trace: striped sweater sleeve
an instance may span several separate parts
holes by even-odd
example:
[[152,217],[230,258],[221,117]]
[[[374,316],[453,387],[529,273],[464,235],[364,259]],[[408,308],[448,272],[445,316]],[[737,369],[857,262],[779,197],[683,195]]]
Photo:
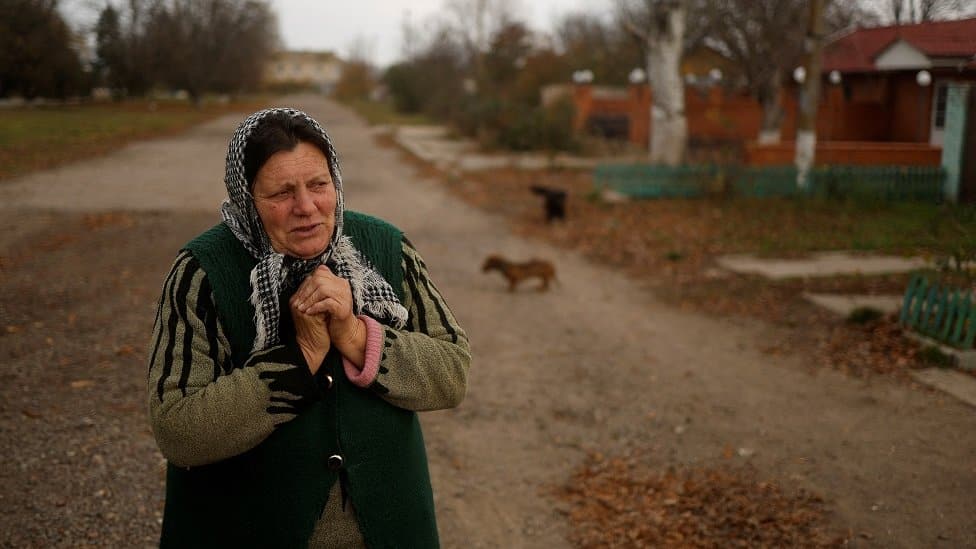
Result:
[[402,266],[404,274],[404,305],[409,313],[407,324],[401,331],[384,325],[384,340],[378,375],[369,388],[395,406],[415,411],[444,409],[457,406],[464,397],[468,370],[471,358],[468,338],[441,294],[430,278],[424,261],[413,245],[404,237],[402,244]]
[[183,252],[176,259],[165,282],[157,311],[149,355],[148,395],[151,426],[161,452],[173,464],[187,467],[207,464],[240,454],[258,445],[279,425],[290,420],[321,395],[319,389],[299,350],[282,345],[253,354],[241,368],[233,368],[229,343],[217,318],[213,295],[205,272],[189,252]]

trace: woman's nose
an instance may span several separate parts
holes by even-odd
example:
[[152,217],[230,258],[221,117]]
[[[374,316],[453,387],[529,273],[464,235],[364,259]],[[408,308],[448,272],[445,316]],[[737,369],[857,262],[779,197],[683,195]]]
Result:
[[316,209],[313,194],[306,188],[300,186],[296,191],[294,199],[294,210],[298,213],[304,214],[313,213]]

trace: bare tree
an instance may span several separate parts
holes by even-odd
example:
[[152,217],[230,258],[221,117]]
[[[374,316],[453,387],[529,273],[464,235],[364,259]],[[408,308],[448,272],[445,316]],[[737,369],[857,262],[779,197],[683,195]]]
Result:
[[491,44],[492,37],[508,24],[515,21],[515,17],[517,0],[446,0],[444,11],[448,18],[446,26],[460,41],[468,58],[467,65],[479,87],[484,84],[484,57]]
[[748,2],[733,0],[704,0],[696,4],[695,15],[699,28],[706,29],[704,42],[718,49],[739,66],[750,94],[758,100],[762,107],[762,120],[759,138],[760,144],[780,141],[780,125],[783,117],[781,98],[784,75],[802,60],[803,35],[800,31],[787,32],[788,29],[801,29],[806,19],[806,0],[752,0]]
[[430,21],[426,32],[413,33],[419,40],[411,45],[412,56],[387,68],[384,73],[383,79],[398,111],[408,113],[425,113],[435,118],[449,119],[457,108],[464,94],[462,81],[467,68],[466,54],[455,33],[442,22]]
[[976,13],[976,7],[971,0],[913,0],[913,10],[915,22],[922,22],[965,17]]
[[959,18],[976,14],[976,5],[970,0],[861,0],[865,7],[878,15],[882,21],[898,25]]
[[362,34],[358,34],[346,45],[346,61],[351,62],[356,62],[371,66],[373,66],[376,52],[376,40],[367,36]]
[[687,123],[685,112],[684,87],[680,72],[680,63],[684,45],[687,0],[617,0],[617,8],[621,22],[629,32],[640,38],[647,46],[647,76],[653,92],[653,105],[651,113],[651,124],[652,128],[649,146],[650,161],[675,166],[683,160],[687,144]]
[[486,52],[489,47],[492,36],[515,18],[516,0],[448,0],[445,5],[445,11],[449,16],[452,28],[457,33],[469,54],[474,56]]
[[557,23],[554,31],[557,48],[575,70],[584,69],[593,71],[595,82],[622,85],[628,83],[628,75],[633,69],[644,65],[646,58],[645,48],[646,43],[620,28],[616,22],[602,20],[584,12],[565,14]]
[[114,90],[120,90],[124,88],[124,81],[126,61],[126,47],[121,25],[119,11],[108,3],[100,13],[95,28],[96,56],[94,66],[98,83]]
[[0,3],[0,97],[15,95],[31,98],[40,96],[63,98],[80,92],[84,77],[78,54],[73,48],[73,37],[70,29],[58,11],[58,0],[5,0]]
[[153,63],[162,81],[172,87],[186,90],[196,102],[207,92],[235,93],[257,87],[263,74],[265,64],[277,44],[277,21],[266,2],[259,0],[158,0],[149,12],[146,39],[155,55]]
[[[807,21],[808,1],[802,0],[694,0],[689,15],[700,36],[699,40],[723,53],[741,69],[747,91],[760,102],[762,109],[762,121],[758,139],[760,143],[774,143],[780,141],[780,129],[783,113],[781,98],[784,80],[804,59],[804,34],[800,31]],[[825,7],[825,32],[829,34],[853,25],[873,23],[877,19],[856,3],[834,1]]]
[[418,26],[411,21],[411,13],[407,9],[402,18],[400,24],[400,50],[401,58],[406,59],[410,59],[420,54],[420,48],[421,38],[423,34]]
[[351,100],[368,98],[372,92],[376,81],[376,73],[373,62],[375,47],[375,41],[371,40],[360,33],[348,44],[346,58],[342,64],[342,70],[334,92],[335,96],[341,100]]

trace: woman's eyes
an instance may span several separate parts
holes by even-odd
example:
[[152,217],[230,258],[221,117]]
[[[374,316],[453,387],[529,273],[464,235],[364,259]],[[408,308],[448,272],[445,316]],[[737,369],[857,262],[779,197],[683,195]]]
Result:
[[[295,194],[295,190],[291,188],[287,189],[283,189],[266,197],[272,200],[280,201],[292,198]],[[308,184],[309,191],[318,193],[326,191],[331,183],[328,181],[320,181],[314,182]]]

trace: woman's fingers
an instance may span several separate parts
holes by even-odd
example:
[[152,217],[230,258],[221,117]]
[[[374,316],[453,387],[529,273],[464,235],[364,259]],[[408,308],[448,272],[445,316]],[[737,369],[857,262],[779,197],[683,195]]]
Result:
[[331,337],[323,315],[307,315],[297,310],[297,303],[293,295],[290,301],[291,313],[296,333],[296,341],[303,354],[312,374],[316,373],[331,345]]
[[331,316],[335,316],[341,313],[346,307],[335,298],[326,296],[324,299],[310,301],[311,305],[306,304],[302,312],[307,315],[313,315],[326,314]]
[[327,310],[330,312],[339,312],[345,306],[351,307],[351,293],[348,288],[340,285],[321,285],[312,289],[303,296],[298,298],[297,305],[299,310],[307,314],[318,314]]
[[310,275],[305,279],[296,291],[292,298],[298,310],[306,314],[321,314],[325,313],[343,318],[352,312],[352,300],[351,291],[348,281],[331,273],[326,266],[320,266]]
[[334,276],[327,267],[320,265],[308,276],[301,283],[293,295],[297,299],[297,303],[300,304],[308,300],[313,292],[324,283]]

